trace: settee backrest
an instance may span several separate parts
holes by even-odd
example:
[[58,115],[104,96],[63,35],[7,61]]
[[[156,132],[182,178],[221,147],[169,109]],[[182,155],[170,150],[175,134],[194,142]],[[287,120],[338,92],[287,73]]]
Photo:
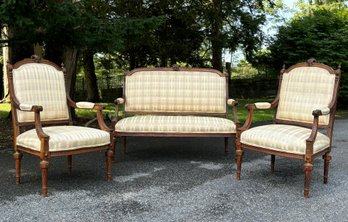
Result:
[[226,114],[227,85],[225,75],[216,70],[210,69],[192,69],[188,68],[177,70],[170,68],[148,68],[146,69],[136,69],[128,73],[125,77],[124,97],[125,99],[125,112],[142,113],[197,113]]

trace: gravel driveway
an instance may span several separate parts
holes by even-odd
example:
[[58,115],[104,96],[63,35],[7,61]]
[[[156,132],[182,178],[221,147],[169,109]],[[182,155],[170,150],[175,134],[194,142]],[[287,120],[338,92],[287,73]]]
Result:
[[235,180],[234,142],[230,140],[230,155],[225,157],[223,139],[219,138],[129,138],[127,142],[128,146],[128,154],[122,159],[119,154],[113,164],[113,182],[106,182],[104,154],[98,153],[73,156],[73,175],[69,178],[65,158],[55,158],[50,161],[48,184],[49,188],[49,198],[40,197],[41,179],[39,167],[39,159],[30,155],[24,155],[22,163],[22,185],[15,186],[14,165],[11,143],[5,135],[1,133],[0,152],[0,221],[202,221],[348,221],[348,119],[338,119],[335,125],[332,159],[328,185],[322,184],[323,161],[320,157],[315,160],[312,174],[310,199],[303,199],[304,174],[302,161],[282,158],[276,158],[276,173],[270,173],[270,157],[252,152],[246,152],[243,164],[242,176],[240,181]]

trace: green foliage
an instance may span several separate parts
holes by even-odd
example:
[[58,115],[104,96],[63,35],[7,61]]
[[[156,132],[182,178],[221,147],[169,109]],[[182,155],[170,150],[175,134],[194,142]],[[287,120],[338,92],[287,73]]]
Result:
[[[297,15],[290,23],[279,28],[278,32],[269,48],[271,52],[271,61],[268,63],[273,64],[274,69],[279,70],[283,64],[290,65],[307,60],[309,58],[314,57],[319,61],[335,68],[340,64],[343,71],[348,71],[348,65],[348,7],[341,7],[341,4],[331,4],[329,5],[310,6],[310,10],[305,10]],[[348,76],[343,73],[341,81],[341,87],[340,91],[339,104],[348,104]]]

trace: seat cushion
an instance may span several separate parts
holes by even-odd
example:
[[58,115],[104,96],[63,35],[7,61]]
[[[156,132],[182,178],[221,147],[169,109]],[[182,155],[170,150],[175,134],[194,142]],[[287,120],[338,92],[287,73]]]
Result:
[[[110,135],[108,132],[93,128],[76,126],[52,126],[48,127],[43,127],[43,131],[50,137],[49,142],[49,152],[60,151],[73,150],[77,149],[101,146],[110,144]],[[38,151],[40,151],[40,141],[38,137],[35,129],[32,129],[23,133],[18,136],[16,141],[17,145]]]
[[230,120],[225,118],[213,117],[189,116],[134,116],[122,119],[118,121],[115,127],[115,132],[125,132],[166,133],[236,133],[236,128],[234,122]]
[[[258,126],[245,131],[241,135],[241,143],[254,146],[272,150],[290,153],[297,154],[305,154],[306,146],[306,139],[311,135],[311,129],[306,128],[297,126],[278,124],[269,124],[271,125]],[[319,132],[318,133],[314,145],[314,153],[320,152],[322,150],[330,146],[330,139],[325,135]]]

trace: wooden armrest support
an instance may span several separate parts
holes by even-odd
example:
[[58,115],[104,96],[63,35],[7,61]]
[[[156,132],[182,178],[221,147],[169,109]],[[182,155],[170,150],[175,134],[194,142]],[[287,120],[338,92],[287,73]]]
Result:
[[115,109],[114,107],[115,110],[114,117],[112,121],[111,128],[114,129],[115,127],[116,122],[117,124],[118,118],[119,106],[120,104],[124,104],[125,100],[124,98],[118,98],[114,101],[115,105]]
[[233,120],[236,126],[236,128],[240,127],[240,123],[238,119],[238,114],[237,110],[238,100],[236,99],[237,100],[231,99],[227,99],[227,104],[228,106],[232,106],[233,108]]

